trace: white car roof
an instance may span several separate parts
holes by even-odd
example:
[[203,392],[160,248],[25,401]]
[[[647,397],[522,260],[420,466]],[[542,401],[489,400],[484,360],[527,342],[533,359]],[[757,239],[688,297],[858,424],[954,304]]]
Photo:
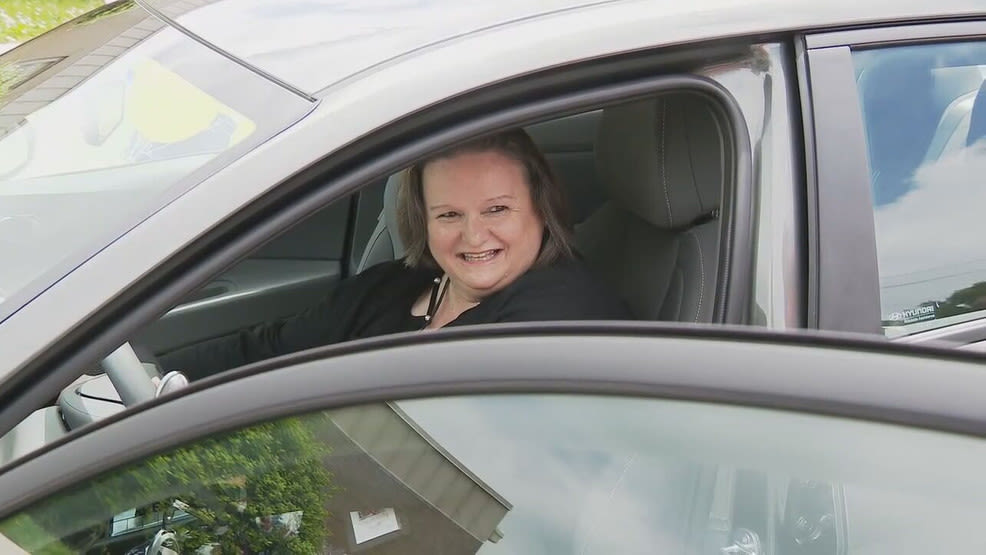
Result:
[[[542,33],[551,34],[567,11],[591,12],[601,25],[622,19],[628,13],[647,21],[654,46],[726,37],[795,30],[842,27],[878,21],[903,21],[986,14],[986,3],[979,0],[758,0],[503,0],[204,0],[150,0],[153,7],[202,39],[310,95],[359,73],[415,53],[434,45],[483,33],[497,27],[535,23]],[[482,52],[476,52],[476,63],[482,63]]]

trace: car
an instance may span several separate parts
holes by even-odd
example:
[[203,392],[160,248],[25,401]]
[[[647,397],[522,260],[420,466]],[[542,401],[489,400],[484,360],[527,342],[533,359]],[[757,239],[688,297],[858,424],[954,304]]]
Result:
[[[976,377],[986,345],[986,288],[979,179],[986,167],[986,13],[978,0],[828,2],[703,0],[690,3],[579,0],[479,3],[396,0],[376,3],[297,0],[140,0],[110,3],[0,55],[0,461],[0,534],[26,552],[213,550],[358,552],[701,551],[733,553],[941,550],[979,540],[950,530],[973,529],[981,424]],[[154,363],[154,354],[301,311],[349,276],[404,254],[393,216],[399,174],[414,161],[470,138],[513,127],[525,127],[567,187],[584,262],[627,302],[635,320],[622,322],[543,322],[385,337],[305,351],[190,382]]]

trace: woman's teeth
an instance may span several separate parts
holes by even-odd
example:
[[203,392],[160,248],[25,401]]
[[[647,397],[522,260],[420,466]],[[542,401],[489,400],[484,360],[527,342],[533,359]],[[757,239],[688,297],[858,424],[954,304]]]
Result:
[[470,262],[480,262],[489,260],[493,258],[499,251],[498,249],[493,249],[479,253],[463,253],[460,255],[465,261]]

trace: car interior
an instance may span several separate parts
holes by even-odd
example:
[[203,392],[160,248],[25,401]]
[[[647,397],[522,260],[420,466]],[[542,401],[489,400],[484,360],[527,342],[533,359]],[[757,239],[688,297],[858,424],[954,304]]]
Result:
[[[539,122],[526,128],[546,157],[568,193],[578,252],[603,282],[619,292],[637,319],[712,323],[718,272],[720,229],[719,207],[723,192],[732,187],[733,143],[715,100],[694,91],[672,91],[643,99]],[[147,353],[158,353],[299,312],[329,293],[338,281],[381,262],[400,258],[404,252],[395,224],[399,172],[367,184],[354,195],[326,206],[208,283],[142,331],[62,392],[56,406],[41,409],[0,440],[0,464],[10,461],[66,432],[114,413],[139,400],[152,397],[187,382],[147,361]],[[142,354],[138,359],[131,344]]]
[[[720,200],[732,159],[727,136],[710,99],[691,92],[675,92],[643,100],[541,122],[525,128],[543,152],[568,193],[578,250],[598,276],[622,295],[636,318],[647,320],[711,322],[717,271]],[[396,228],[396,199],[400,176],[399,172],[369,184],[353,198],[331,204],[199,290],[193,296],[145,329],[135,340],[156,353],[297,312],[325,294],[335,282],[381,262],[403,257],[404,249]]]

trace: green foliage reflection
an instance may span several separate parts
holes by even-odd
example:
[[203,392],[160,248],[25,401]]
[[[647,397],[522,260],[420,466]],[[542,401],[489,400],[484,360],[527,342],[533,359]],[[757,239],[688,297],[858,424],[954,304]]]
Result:
[[[325,541],[326,502],[336,492],[323,461],[331,449],[318,438],[318,431],[329,419],[321,414],[269,423],[214,438],[150,459],[143,463],[99,479],[78,490],[54,498],[0,524],[0,532],[29,552],[120,553],[150,537],[163,526],[177,532],[181,551],[189,553],[210,545],[212,553],[318,553]],[[112,534],[112,516],[136,508],[138,515],[171,515],[164,523],[146,527],[134,526],[132,533]],[[272,517],[287,514],[300,517],[300,525],[288,527],[272,525]],[[186,509],[184,518],[175,518],[175,506]]]

